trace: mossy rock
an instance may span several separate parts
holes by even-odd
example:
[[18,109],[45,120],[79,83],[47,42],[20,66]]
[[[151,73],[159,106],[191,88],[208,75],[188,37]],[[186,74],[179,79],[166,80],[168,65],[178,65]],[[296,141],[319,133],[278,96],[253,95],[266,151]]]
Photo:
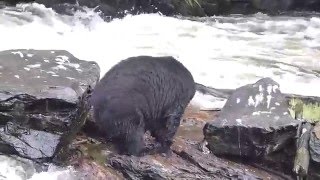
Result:
[[298,98],[292,98],[289,102],[289,109],[290,113],[293,118],[302,118],[307,120],[307,121],[312,123],[320,121],[320,102],[305,102]]
[[202,0],[173,0],[173,4],[178,13],[184,16],[204,16],[206,15],[203,8],[202,7]]

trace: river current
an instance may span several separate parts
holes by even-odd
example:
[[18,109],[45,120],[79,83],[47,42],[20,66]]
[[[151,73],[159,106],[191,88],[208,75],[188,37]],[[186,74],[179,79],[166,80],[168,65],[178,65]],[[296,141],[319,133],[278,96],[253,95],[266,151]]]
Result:
[[[252,83],[263,77],[270,77],[279,83],[281,92],[312,96],[320,96],[320,14],[300,15],[296,14],[277,16],[272,17],[261,13],[248,16],[236,15],[186,19],[181,17],[168,17],[157,14],[128,15],[121,19],[115,19],[110,22],[106,22],[96,13],[92,9],[88,9],[84,12],[75,12],[74,16],[60,15],[40,4],[20,4],[15,7],[7,7],[0,10],[0,35],[1,39],[0,50],[17,49],[60,49],[67,50],[79,59],[97,62],[101,69],[101,76],[120,60],[133,56],[141,55],[164,56],[173,56],[183,63],[191,72],[197,82],[214,88],[233,89],[248,83]],[[23,179],[9,160],[0,162],[0,174],[6,174],[5,171],[10,172],[11,179]],[[49,179],[54,177],[53,172],[66,173],[61,171],[54,171],[50,173],[35,174],[32,179],[39,177]]]

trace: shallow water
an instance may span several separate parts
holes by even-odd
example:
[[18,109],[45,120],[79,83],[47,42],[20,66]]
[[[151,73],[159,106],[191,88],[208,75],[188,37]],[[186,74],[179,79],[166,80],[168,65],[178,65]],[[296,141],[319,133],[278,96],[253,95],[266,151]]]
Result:
[[[190,20],[177,17],[167,17],[157,14],[128,15],[122,19],[116,19],[111,22],[104,22],[98,14],[89,9],[85,12],[75,12],[74,16],[59,15],[50,9],[38,4],[21,4],[16,7],[0,9],[0,33],[1,39],[0,50],[17,49],[65,49],[80,59],[96,62],[101,66],[101,76],[116,63],[123,59],[131,56],[144,55],[161,56],[170,55],[175,57],[185,65],[192,73],[195,79],[199,83],[216,88],[233,89],[245,84],[254,82],[263,77],[271,77],[279,83],[283,92],[314,96],[320,96],[320,75],[316,73],[320,68],[320,16],[316,14],[309,14],[305,17],[292,15],[271,17],[260,13],[250,16],[239,16],[196,18]],[[224,101],[217,101],[213,99],[211,105],[206,97],[198,94],[193,101],[206,107],[223,105]],[[35,174],[34,177],[50,177],[52,173]]]

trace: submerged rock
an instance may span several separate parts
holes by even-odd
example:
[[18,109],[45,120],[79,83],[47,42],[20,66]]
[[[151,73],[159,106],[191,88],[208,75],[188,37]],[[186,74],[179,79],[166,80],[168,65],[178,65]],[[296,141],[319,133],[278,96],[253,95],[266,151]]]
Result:
[[68,141],[79,131],[84,122],[88,107],[86,98],[90,95],[86,92],[94,87],[99,78],[99,68],[97,64],[93,62],[83,61],[79,60],[66,51],[44,50],[10,50],[0,52],[0,80],[1,84],[0,89],[0,153],[13,154],[35,160],[47,160],[54,157],[62,149],[68,145]]
[[214,154],[221,155],[228,155],[244,157],[248,160],[252,159],[256,161],[262,160],[270,164],[274,168],[279,168],[291,171],[296,148],[294,144],[297,128],[300,122],[291,117],[288,110],[288,104],[286,99],[279,89],[279,84],[269,78],[263,78],[255,83],[243,86],[235,90],[233,94],[229,97],[218,118],[215,120],[206,124],[203,130],[205,138],[209,144],[209,148]]

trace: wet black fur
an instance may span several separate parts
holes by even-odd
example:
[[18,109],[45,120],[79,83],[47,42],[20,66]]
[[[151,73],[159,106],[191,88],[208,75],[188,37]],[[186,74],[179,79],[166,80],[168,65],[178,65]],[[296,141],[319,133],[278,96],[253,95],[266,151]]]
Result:
[[91,101],[94,109],[94,117],[101,130],[105,134],[107,139],[111,139],[121,153],[131,155],[142,155],[145,149],[144,134],[146,131],[150,131],[152,135],[160,145],[163,152],[167,152],[170,148],[174,136],[180,124],[180,120],[186,107],[195,94],[195,85],[194,80],[190,72],[179,62],[172,57],[161,57],[139,56],[126,59],[122,61],[110,69],[100,81],[94,90]]

